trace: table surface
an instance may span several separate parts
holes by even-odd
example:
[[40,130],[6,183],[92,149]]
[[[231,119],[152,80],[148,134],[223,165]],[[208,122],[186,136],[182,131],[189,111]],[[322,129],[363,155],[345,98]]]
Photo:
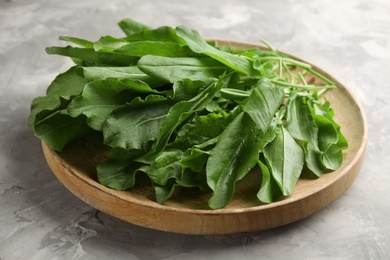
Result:
[[[188,1],[118,0],[54,1],[0,0],[0,256],[0,260],[27,259],[197,259],[201,257],[223,259],[390,259],[390,156],[388,150],[390,123],[390,86],[386,79],[390,70],[390,0],[378,0],[262,1],[206,0]],[[126,223],[94,209],[77,198],[58,181],[47,166],[38,139],[25,126],[33,97],[43,95],[48,85],[58,73],[66,70],[71,64],[66,58],[46,55],[44,47],[61,44],[57,36],[68,35],[95,40],[101,35],[122,36],[116,23],[127,16],[154,27],[165,25],[184,25],[198,29],[203,36],[254,42],[264,39],[279,49],[299,56],[323,68],[347,85],[358,98],[366,111],[369,127],[369,140],[365,163],[356,181],[341,197],[319,212],[305,219],[286,226],[260,232],[222,236],[195,236],[175,234],[151,230]]]

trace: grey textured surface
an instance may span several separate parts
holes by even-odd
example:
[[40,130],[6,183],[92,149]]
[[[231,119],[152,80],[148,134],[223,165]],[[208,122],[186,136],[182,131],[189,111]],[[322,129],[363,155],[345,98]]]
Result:
[[[190,1],[114,0],[58,1],[0,0],[0,253],[0,260],[32,259],[202,259],[199,257],[218,259],[390,259],[390,157],[389,153],[390,89],[388,78],[390,70],[390,2],[386,0],[261,1],[205,0]],[[56,75],[69,67],[71,63],[63,57],[45,55],[44,47],[59,44],[58,35],[70,35],[95,40],[101,35],[122,35],[115,23],[127,16],[153,26],[182,24],[198,29],[203,36],[257,42],[260,38],[265,39],[276,47],[306,59],[328,71],[346,84],[359,99],[365,108],[369,124],[369,142],[365,164],[354,184],[337,200],[321,211],[301,221],[282,227],[262,232],[224,236],[188,236],[155,231],[128,224],[91,208],[69,192],[52,174],[43,157],[39,140],[25,127],[31,101],[37,95],[43,95],[47,86]]]

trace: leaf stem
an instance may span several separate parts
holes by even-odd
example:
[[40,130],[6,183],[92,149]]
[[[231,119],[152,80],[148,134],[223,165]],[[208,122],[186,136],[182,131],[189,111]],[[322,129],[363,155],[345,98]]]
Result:
[[266,41],[262,39],[260,41],[268,47],[271,51],[276,52],[278,51],[270,44]]
[[310,68],[308,68],[307,71],[318,78],[322,80],[326,83],[330,85],[334,85],[334,82],[329,79],[323,75]]
[[309,90],[318,89],[328,89],[335,88],[335,86],[334,84],[330,85],[319,86],[311,85],[305,85],[295,84],[287,82],[285,82],[277,80],[272,80],[271,78],[271,82],[277,85],[284,86],[282,87],[296,88]]
[[237,96],[242,97],[247,97],[249,96],[251,92],[250,91],[246,91],[238,89],[228,88],[222,88],[220,91],[220,92],[225,94]]
[[295,82],[295,78],[293,74],[286,64],[284,63],[283,62],[283,67],[286,71],[290,77],[290,81],[293,83]]
[[300,72],[299,71],[298,76],[303,85],[307,85],[307,83],[302,73]]
[[311,69],[311,65],[306,63],[302,62],[289,58],[281,57],[267,56],[265,57],[258,57],[257,59],[261,60],[262,61],[277,60],[277,61],[281,60],[286,63],[288,63],[292,65],[295,65],[308,70]]
[[283,63],[281,59],[279,59],[279,77],[282,78],[283,66],[284,63]]

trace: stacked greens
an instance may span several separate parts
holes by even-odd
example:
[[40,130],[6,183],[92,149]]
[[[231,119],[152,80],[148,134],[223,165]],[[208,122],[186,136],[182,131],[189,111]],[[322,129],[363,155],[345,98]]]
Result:
[[[78,46],[56,47],[47,48],[47,53],[68,56],[77,64],[64,73],[57,76],[48,88],[46,96],[35,98],[32,103],[28,125],[40,139],[58,152],[71,141],[94,132],[102,132],[104,144],[112,148],[109,157],[97,166],[98,179],[100,183],[114,189],[125,190],[134,187],[137,173],[142,171],[149,177],[156,193],[156,201],[163,204],[172,194],[176,187],[194,187],[203,192],[211,192],[209,206],[213,209],[224,208],[233,197],[236,182],[242,179],[255,167],[260,167],[262,175],[257,196],[262,203],[269,203],[291,194],[302,172],[318,177],[326,172],[335,170],[342,164],[343,150],[347,148],[347,141],[341,132],[340,127],[333,119],[333,112],[328,101],[318,98],[325,90],[336,87],[330,80],[312,69],[310,65],[283,55],[266,43],[267,49],[234,49],[230,46],[220,47],[214,42],[206,42],[197,31],[181,26],[174,28],[165,26],[154,29],[130,19],[119,21],[119,25],[127,37],[119,38],[104,36],[95,42],[73,37],[59,38]],[[309,79],[314,77],[322,84],[312,84]]]

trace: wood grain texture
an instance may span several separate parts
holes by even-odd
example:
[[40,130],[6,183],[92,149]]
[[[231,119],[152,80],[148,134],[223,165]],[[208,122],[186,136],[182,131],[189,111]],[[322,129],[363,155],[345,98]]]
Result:
[[[267,205],[261,204],[256,197],[261,178],[258,170],[253,170],[248,177],[237,183],[235,196],[225,209],[211,210],[206,206],[211,194],[201,194],[194,190],[177,190],[171,198],[163,205],[156,203],[154,197],[154,191],[147,181],[141,178],[135,188],[129,191],[118,191],[105,187],[96,181],[96,165],[107,157],[109,149],[102,144],[102,137],[97,133],[71,143],[61,153],[57,153],[42,142],[43,151],[50,167],[59,180],[73,193],[82,200],[101,211],[128,222],[141,226],[170,232],[190,234],[226,234],[257,231],[285,225],[304,218],[322,209],[342,194],[352,183],[361,169],[364,159],[367,142],[367,121],[362,107],[346,87],[339,81],[323,70],[313,65],[315,69],[325,75],[336,83],[337,88],[329,91],[325,94],[335,112],[335,120],[339,123],[344,134],[349,142],[349,147],[345,152],[343,165],[336,171],[325,174],[318,179],[300,179],[292,195],[281,200]],[[218,40],[220,44],[230,44],[237,48],[262,47],[251,43]]]

